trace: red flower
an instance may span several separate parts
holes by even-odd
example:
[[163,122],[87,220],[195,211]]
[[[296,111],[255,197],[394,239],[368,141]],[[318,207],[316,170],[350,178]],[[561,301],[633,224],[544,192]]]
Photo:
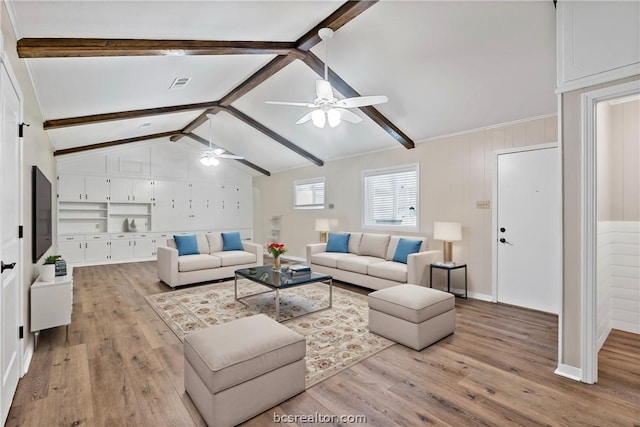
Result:
[[278,243],[271,243],[267,245],[267,250],[272,256],[277,257],[288,251],[287,250],[284,244]]

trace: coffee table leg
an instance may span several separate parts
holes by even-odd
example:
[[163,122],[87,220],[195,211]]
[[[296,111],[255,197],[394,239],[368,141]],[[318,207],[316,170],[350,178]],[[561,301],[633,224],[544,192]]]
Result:
[[236,273],[234,276],[234,298],[237,302],[238,299],[237,294],[237,282],[238,276]]
[[276,308],[276,321],[280,322],[280,315],[279,310],[280,312],[280,305],[279,290],[277,287],[275,291],[276,293],[276,302],[275,300]]
[[330,279],[329,282],[330,293],[329,308],[332,308],[332,279]]

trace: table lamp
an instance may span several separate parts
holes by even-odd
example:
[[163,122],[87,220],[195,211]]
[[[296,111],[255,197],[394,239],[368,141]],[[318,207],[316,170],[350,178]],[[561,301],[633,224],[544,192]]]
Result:
[[328,233],[330,229],[330,220],[325,218],[319,218],[315,220],[315,230],[319,232],[320,234],[320,242],[322,243],[326,243],[327,241]]
[[443,247],[444,261],[448,263],[452,262],[452,242],[462,240],[461,231],[461,224],[454,222],[434,222],[434,234],[433,238],[436,240],[440,240],[444,241]]

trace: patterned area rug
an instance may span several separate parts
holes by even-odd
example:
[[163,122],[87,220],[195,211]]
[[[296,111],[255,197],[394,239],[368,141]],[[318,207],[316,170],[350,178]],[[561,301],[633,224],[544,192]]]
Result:
[[[280,313],[284,325],[306,337],[307,350],[306,357],[306,384],[307,388],[394,344],[393,342],[368,332],[368,307],[366,296],[334,287],[332,308],[291,319],[295,316],[329,306],[329,290],[327,284],[315,283],[280,291],[281,304]],[[150,305],[182,341],[185,333],[213,325],[260,313],[275,317],[275,294],[271,292],[249,297],[243,300],[248,306],[234,300],[234,281],[224,282],[154,295],[146,297]],[[264,292],[267,288],[244,279],[238,281],[238,296],[244,296]]]

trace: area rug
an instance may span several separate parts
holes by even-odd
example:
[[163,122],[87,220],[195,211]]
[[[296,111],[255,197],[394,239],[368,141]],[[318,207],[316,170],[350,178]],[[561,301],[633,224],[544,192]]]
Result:
[[[341,371],[394,344],[389,340],[370,333],[368,329],[368,304],[365,296],[334,287],[332,308],[291,319],[292,317],[328,306],[328,285],[320,283],[280,290],[281,305],[280,314],[284,325],[306,337],[306,384],[307,388]],[[248,306],[234,300],[234,281],[229,281],[147,296],[147,301],[160,317],[182,341],[186,333],[213,325],[260,313],[275,318],[275,297],[273,292],[265,293],[243,299]],[[238,295],[243,296],[264,292],[266,288],[243,278],[238,284]]]

